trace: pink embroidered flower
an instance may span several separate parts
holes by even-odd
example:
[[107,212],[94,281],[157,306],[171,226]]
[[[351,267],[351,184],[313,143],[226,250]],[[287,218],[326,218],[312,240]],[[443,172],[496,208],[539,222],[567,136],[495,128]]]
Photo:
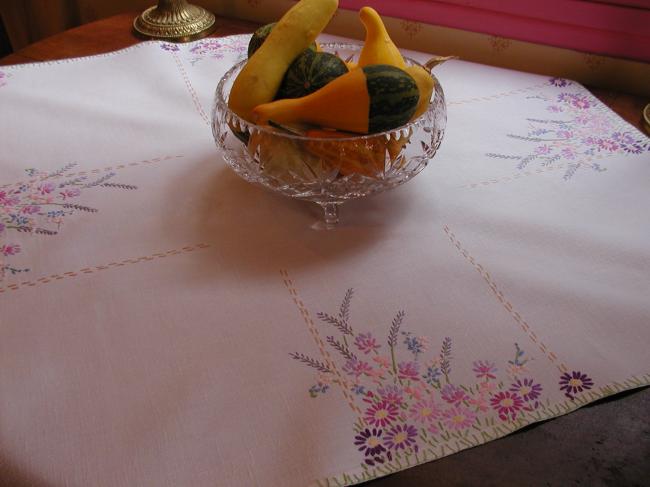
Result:
[[498,412],[499,418],[505,421],[509,419],[516,419],[517,414],[524,404],[522,399],[515,393],[508,391],[500,392],[491,397],[491,406]]
[[418,401],[411,406],[409,410],[409,417],[421,423],[430,423],[441,416],[441,412],[440,408],[431,398]]
[[426,396],[426,390],[417,382],[412,385],[405,387],[404,391],[408,394],[409,398],[419,400]]
[[377,351],[380,347],[376,340],[371,333],[361,333],[356,336],[354,343],[359,350],[365,354],[368,354],[374,351]]
[[71,188],[63,190],[59,193],[63,200],[64,199],[78,196],[81,194],[81,190],[77,188]]
[[469,403],[473,406],[477,408],[477,410],[483,412],[488,411],[489,407],[488,401],[486,395],[484,394],[479,394],[479,396],[474,398],[469,399]]
[[49,182],[39,185],[38,188],[39,192],[43,195],[49,194],[50,193],[56,189],[56,185],[53,183]]
[[529,372],[528,368],[525,365],[521,364],[509,364],[507,370],[508,375],[512,377],[516,377],[522,375],[528,374]]
[[464,401],[469,399],[469,396],[460,388],[452,384],[448,384],[443,387],[441,392],[441,396],[444,401],[451,404],[458,405]]
[[472,426],[476,419],[476,414],[468,408],[463,406],[455,406],[442,412],[443,422],[448,429],[453,430],[461,430],[466,429]]
[[496,377],[494,374],[498,370],[493,362],[479,360],[474,362],[473,363],[473,370],[477,378],[496,379]]
[[496,384],[492,382],[483,382],[479,383],[479,392],[481,395],[485,394],[489,394],[495,390],[496,390]]
[[403,392],[400,386],[392,385],[387,385],[382,388],[378,389],[378,393],[381,399],[387,403],[392,404],[398,407],[403,403]]
[[591,106],[590,102],[586,97],[574,95],[574,97],[571,103],[574,107],[581,109],[587,109]]
[[380,403],[372,405],[366,410],[365,419],[369,424],[374,426],[383,427],[395,421],[398,416],[398,409],[396,405],[389,403],[385,401],[381,401]]
[[391,360],[388,358],[384,356],[375,356],[374,358],[373,356],[373,361],[377,363],[381,368],[385,369],[389,368],[391,364]]
[[563,109],[561,106],[555,105],[551,105],[547,107],[547,110],[553,113],[558,113],[563,111]]
[[343,371],[350,375],[355,375],[353,376],[358,377],[363,374],[369,375],[372,371],[372,368],[367,362],[363,361],[353,358],[354,359],[349,359],[343,367]]
[[20,246],[17,244],[6,244],[1,247],[0,248],[0,253],[1,253],[5,256],[15,255],[19,253],[21,250]]
[[411,361],[407,361],[405,362],[400,362],[398,365],[398,370],[399,378],[402,379],[411,380],[415,381],[419,380],[419,363]]
[[552,149],[549,145],[546,144],[536,147],[535,149],[535,153],[541,155],[549,154],[550,153]]
[[34,214],[39,212],[41,208],[37,205],[27,205],[22,208],[21,213],[26,214]]
[[571,139],[574,135],[575,134],[571,131],[567,130],[559,130],[561,131],[557,131],[556,133],[559,138],[566,139]]
[[20,201],[19,197],[14,195],[9,194],[5,191],[0,191],[0,205],[3,206],[13,206],[19,203]]

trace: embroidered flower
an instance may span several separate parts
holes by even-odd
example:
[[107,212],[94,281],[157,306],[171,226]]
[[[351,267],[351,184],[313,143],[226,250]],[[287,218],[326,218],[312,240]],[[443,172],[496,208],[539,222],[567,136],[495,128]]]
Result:
[[377,351],[380,347],[376,340],[371,333],[359,333],[355,338],[354,342],[357,348],[362,352],[366,354]]
[[455,406],[442,412],[443,422],[446,427],[452,430],[461,430],[466,429],[472,426],[476,419],[476,414],[468,408],[463,406]]
[[351,391],[355,393],[357,395],[364,395],[366,391],[364,386],[359,384],[355,384],[351,387]]
[[576,394],[592,388],[594,384],[593,380],[579,371],[574,371],[570,373],[565,373],[561,376],[559,384],[561,391],[562,389],[567,397],[573,400],[575,395]]
[[400,362],[398,365],[398,374],[400,379],[412,380],[415,381],[419,380],[419,363],[412,361],[405,362]]
[[611,152],[613,152],[619,149],[619,145],[613,140],[607,139],[601,139],[598,141],[598,145],[599,149],[604,150]]
[[425,351],[428,344],[428,341],[426,337],[420,337],[416,336],[409,332],[402,332],[405,338],[403,343],[406,345],[408,350],[413,353],[417,360],[417,356]]
[[439,381],[441,376],[441,372],[439,368],[434,366],[428,366],[426,372],[422,377],[427,384],[431,386],[440,386]]
[[411,447],[417,452],[418,450],[418,446],[416,441],[418,435],[417,430],[414,426],[406,424],[396,424],[388,431],[387,431],[383,438],[386,447],[393,450],[397,450],[401,449],[404,450]]
[[353,359],[348,359],[346,363],[343,367],[343,371],[350,375],[357,377],[363,374],[369,374],[372,372],[372,368],[367,362],[352,358]]
[[179,46],[175,44],[169,43],[161,43],[160,46],[163,50],[172,52],[176,52],[180,50]]
[[370,429],[366,428],[355,436],[354,444],[357,446],[359,451],[363,452],[365,456],[376,456],[386,451],[386,450],[382,443],[382,430],[375,428]]
[[393,385],[386,385],[377,391],[381,399],[389,404],[392,404],[399,407],[403,402],[403,392],[400,386]]
[[77,188],[71,188],[63,190],[59,193],[62,199],[70,198],[79,196],[81,194],[81,190]]
[[549,154],[552,150],[551,146],[544,144],[546,145],[542,145],[535,148],[535,153],[539,155],[542,155]]
[[550,84],[557,87],[564,87],[568,85],[569,83],[570,82],[565,79],[561,78],[554,77],[556,78],[551,78],[549,81]]
[[20,203],[20,199],[18,196],[10,194],[5,191],[0,191],[0,205],[8,207],[9,206],[14,206]]
[[534,383],[533,379],[524,378],[523,381],[519,379],[511,385],[509,391],[513,392],[519,395],[525,402],[536,400],[541,394],[542,390],[542,386],[538,383]]
[[431,398],[418,401],[411,406],[409,410],[409,417],[412,419],[421,423],[430,423],[441,416],[441,412],[439,406]]
[[377,363],[382,369],[386,369],[390,367],[391,363],[390,359],[384,356],[375,356],[374,358],[373,356],[373,361]]
[[325,384],[319,382],[318,384],[312,386],[309,390],[310,397],[314,398],[318,396],[320,394],[324,394],[329,389],[329,385]]
[[515,419],[519,410],[523,407],[524,404],[522,399],[515,393],[508,391],[500,392],[492,396],[491,401],[492,407],[498,412],[499,418],[505,421],[509,419]]
[[366,410],[365,419],[369,424],[376,426],[383,427],[390,424],[396,420],[398,415],[398,409],[396,405],[382,400],[380,403],[372,405]]
[[30,215],[32,214],[36,214],[41,210],[40,206],[36,205],[27,205],[22,208],[21,213]]
[[591,104],[588,98],[583,96],[573,96],[575,97],[571,100],[571,104],[575,107],[581,109],[588,109],[591,105]]
[[495,379],[497,377],[493,374],[498,371],[494,363],[486,361],[481,360],[473,362],[473,371],[475,374],[476,378]]
[[8,256],[15,255],[19,253],[20,253],[21,249],[20,245],[16,244],[6,244],[1,247],[0,246],[0,251],[4,256]]
[[469,397],[464,390],[452,384],[448,384],[443,387],[441,392],[441,396],[444,401],[448,403],[456,405],[460,405],[465,400],[469,399]]
[[56,185],[54,183],[50,182],[46,182],[38,186],[38,188],[39,192],[43,195],[45,195],[50,193],[56,189]]

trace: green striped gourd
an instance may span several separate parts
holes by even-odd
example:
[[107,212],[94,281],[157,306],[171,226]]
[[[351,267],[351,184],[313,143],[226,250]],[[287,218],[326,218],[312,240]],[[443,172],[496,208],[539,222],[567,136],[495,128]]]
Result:
[[275,99],[289,98],[297,98],[305,96],[318,90],[333,80],[348,72],[347,66],[340,58],[333,54],[322,52],[317,52],[307,49],[300,54],[289,67],[285,75],[281,85],[276,95]]

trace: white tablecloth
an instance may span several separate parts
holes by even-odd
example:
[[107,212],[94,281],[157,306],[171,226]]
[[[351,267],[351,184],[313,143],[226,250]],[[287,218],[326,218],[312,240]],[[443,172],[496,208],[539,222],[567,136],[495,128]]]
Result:
[[566,413],[601,397],[650,383],[650,190],[650,141],[619,118],[576,83],[456,61],[435,68],[448,100],[448,129],[439,152],[420,176],[394,191],[343,206],[341,227],[328,232],[311,229],[320,209],[246,184],[227,168],[212,139],[209,123],[213,92],[220,77],[246,50],[248,35],[178,45],[150,42],[107,55],[49,63],[0,67],[0,353],[0,473],[50,486],[287,486],[352,484],[393,472],[501,437],[526,425]]

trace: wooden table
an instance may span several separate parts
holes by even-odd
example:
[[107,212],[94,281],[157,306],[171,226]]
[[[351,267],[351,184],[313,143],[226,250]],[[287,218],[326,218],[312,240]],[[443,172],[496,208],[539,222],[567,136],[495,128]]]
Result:
[[[650,475],[650,389],[646,388],[640,391],[627,392],[610,399],[599,401],[561,418],[529,426],[519,432],[499,440],[381,479],[369,482],[367,487],[430,486],[567,486],[574,485],[597,486],[646,486]],[[40,41],[0,60],[0,65],[47,61],[72,57],[97,54],[127,47],[141,41],[132,34],[131,26],[137,12],[116,16],[79,27]],[[650,101],[646,98],[592,88],[593,93],[623,118],[638,128],[642,128],[641,119],[642,108]],[[215,37],[252,32],[259,24],[232,19],[218,18]],[[16,473],[13,479],[0,479],[0,485],[23,487],[33,486],[28,473]]]

